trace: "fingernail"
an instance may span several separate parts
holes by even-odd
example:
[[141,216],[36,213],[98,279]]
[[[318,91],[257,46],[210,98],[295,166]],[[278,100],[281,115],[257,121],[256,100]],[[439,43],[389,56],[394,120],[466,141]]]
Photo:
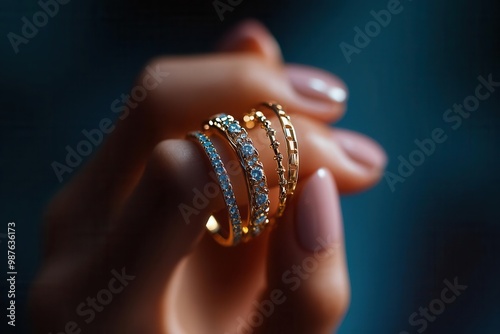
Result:
[[287,65],[286,70],[290,81],[295,91],[304,96],[315,100],[319,100],[327,102],[342,103],[346,102],[348,95],[347,87],[340,79],[325,71],[312,67],[300,65]]
[[380,145],[373,140],[360,134],[350,131],[336,129],[333,133],[334,138],[340,145],[344,151],[351,159],[369,169],[383,170],[387,163],[387,155]]
[[317,171],[307,180],[305,185],[301,192],[298,202],[296,224],[296,229],[301,246],[305,249],[311,251],[315,251],[319,248],[323,250],[342,240],[343,228],[338,194],[335,183],[331,174],[327,169],[323,168]]

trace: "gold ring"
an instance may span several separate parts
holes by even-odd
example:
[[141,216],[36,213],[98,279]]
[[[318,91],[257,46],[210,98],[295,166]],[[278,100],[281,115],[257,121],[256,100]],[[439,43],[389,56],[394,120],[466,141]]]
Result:
[[224,135],[239,158],[240,164],[242,166],[247,184],[249,203],[249,219],[245,227],[243,225],[243,241],[247,241],[252,237],[258,236],[269,222],[268,216],[270,203],[268,195],[269,191],[263,165],[259,160],[259,154],[247,132],[232,116],[224,114],[219,114],[211,118],[204,126],[205,131],[211,128],[217,128],[220,133]]
[[271,125],[271,121],[268,120],[262,112],[255,109],[252,109],[249,113],[245,115],[243,119],[245,123],[246,127],[250,129],[254,127],[256,121],[260,123],[261,128],[265,130],[270,142],[270,147],[274,153],[274,159],[277,165],[276,171],[278,176],[279,192],[279,202],[276,217],[282,216],[285,209],[288,194],[287,191],[287,181],[285,175],[285,169],[283,163],[283,155],[280,153],[279,148],[280,144],[276,137],[276,130]]
[[243,228],[240,213],[238,208],[230,179],[223,162],[215,147],[207,135],[197,131],[188,134],[188,138],[191,137],[195,139],[200,143],[208,157],[211,165],[215,172],[227,207],[230,227],[227,232],[227,237],[223,236],[221,232],[222,228],[213,215],[209,219],[206,225],[207,229],[211,232],[214,237],[221,245],[228,246],[236,245],[241,241]]
[[261,104],[271,110],[277,115],[284,133],[287,148],[288,162],[287,197],[289,197],[293,195],[297,185],[299,172],[299,157],[298,142],[295,130],[290,118],[286,113],[282,106],[273,102],[266,102]]

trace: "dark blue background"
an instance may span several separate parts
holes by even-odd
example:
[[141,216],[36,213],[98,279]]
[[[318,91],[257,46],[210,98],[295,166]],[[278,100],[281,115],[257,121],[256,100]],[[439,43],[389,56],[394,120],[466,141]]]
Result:
[[[499,286],[500,194],[499,186],[500,144],[499,90],[487,100],[455,131],[442,120],[443,112],[475,91],[478,76],[491,74],[500,82],[499,7],[494,1],[402,1],[403,10],[348,64],[339,47],[340,42],[353,43],[355,26],[363,26],[371,20],[370,11],[386,8],[388,1],[255,1],[245,0],[221,23],[210,1],[88,1],[74,0],[60,8],[59,14],[40,30],[37,36],[15,54],[6,36],[9,31],[19,33],[24,15],[31,17],[39,8],[36,1],[2,0],[0,4],[0,136],[0,233],[5,233],[9,219],[17,222],[18,302],[24,307],[27,290],[41,257],[40,216],[44,206],[60,185],[51,168],[52,161],[64,159],[66,145],[74,146],[81,138],[81,129],[95,128],[104,115],[112,117],[109,104],[130,86],[135,75],[149,58],[159,54],[177,54],[209,51],[219,35],[238,20],[251,16],[262,20],[278,38],[287,61],[309,64],[327,69],[341,76],[350,88],[349,111],[339,125],[371,135],[385,147],[390,158],[389,171],[397,173],[399,155],[407,158],[416,147],[413,140],[428,138],[433,128],[442,127],[449,138],[393,192],[384,180],[371,192],[343,199],[348,258],[352,283],[352,306],[339,333],[416,333],[417,327],[409,326],[408,317],[440,296],[444,279],[458,278],[459,283],[468,285],[468,289],[427,328],[426,333],[497,333],[500,326]],[[5,281],[2,277],[2,303],[5,299]],[[5,239],[1,239],[1,253],[5,252]],[[25,333],[26,329],[17,328],[17,333]],[[19,313],[18,321],[26,322]]]

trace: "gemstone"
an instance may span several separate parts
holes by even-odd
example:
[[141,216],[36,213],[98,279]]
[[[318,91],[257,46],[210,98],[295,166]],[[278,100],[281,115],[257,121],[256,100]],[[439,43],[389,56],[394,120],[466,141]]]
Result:
[[242,151],[243,155],[247,157],[253,154],[254,153],[254,149],[252,145],[247,143],[242,146]]
[[259,181],[261,180],[263,176],[263,172],[261,168],[255,168],[251,170],[251,175],[254,180]]
[[265,204],[268,200],[268,195],[264,193],[261,193],[257,195],[256,201],[259,206]]
[[239,124],[235,123],[231,123],[228,128],[229,132],[232,133],[239,133],[241,130],[241,126],[240,128]]
[[266,215],[262,215],[258,217],[255,221],[256,224],[262,224],[266,219]]
[[216,173],[220,175],[221,174],[225,171],[224,170],[221,166],[219,166],[215,168]]

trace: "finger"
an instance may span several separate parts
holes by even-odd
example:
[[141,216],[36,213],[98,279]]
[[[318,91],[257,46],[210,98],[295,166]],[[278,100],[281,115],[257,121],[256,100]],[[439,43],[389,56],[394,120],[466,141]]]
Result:
[[[210,199],[210,203],[202,203],[187,214],[178,206],[183,203],[192,203],[193,189],[204,189],[204,186],[212,181],[208,173],[209,169],[208,163],[195,142],[184,140],[168,140],[162,142],[155,147],[140,182],[125,205],[123,212],[111,226],[103,247],[98,249],[95,255],[96,261],[96,272],[110,267],[125,268],[136,277],[134,285],[127,294],[127,304],[132,306],[120,311],[125,323],[129,323],[130,317],[137,320],[136,324],[143,326],[147,324],[148,333],[165,327],[165,302],[168,293],[166,289],[180,263],[193,249],[204,232],[207,219],[212,212],[224,206],[222,197],[217,196]],[[130,332],[140,331],[136,328],[128,328]]]
[[140,176],[147,159],[155,145],[167,138],[182,137],[186,131],[196,128],[201,121],[213,114],[222,111],[243,112],[262,100],[276,100],[286,105],[291,113],[303,113],[322,120],[332,121],[342,116],[344,105],[327,97],[333,94],[309,94],[306,89],[310,82],[316,82],[312,90],[322,87],[322,91],[341,89],[340,81],[326,79],[328,75],[317,76],[312,71],[289,71],[281,65],[279,47],[272,36],[261,26],[255,22],[242,25],[225,44],[226,50],[241,50],[236,54],[210,55],[192,57],[156,59],[149,64],[140,75],[130,95],[125,95],[111,103],[112,112],[120,112],[117,124],[111,128],[112,134],[94,158],[63,193],[52,202],[54,207],[64,207],[73,212],[81,209],[73,203],[87,203],[98,198],[101,205],[94,208],[92,214],[100,219],[119,211],[122,202],[130,193]]
[[[325,71],[312,67],[295,64],[285,65],[285,71],[289,81],[294,90],[302,95],[311,104],[310,108],[313,110],[322,109],[321,103],[330,103],[338,115],[342,115],[345,111],[346,103],[348,92],[346,85],[337,77]],[[248,20],[239,24],[218,43],[218,51],[246,52],[258,55],[269,62],[278,64],[282,64],[282,57],[280,47],[276,40],[264,26],[257,21],[252,20]],[[329,119],[320,114],[319,118],[325,120]]]
[[[184,307],[188,309],[196,309],[207,307],[214,313],[210,317],[223,324],[230,316],[236,317],[243,312],[234,305],[235,301],[243,301],[256,294],[262,289],[264,282],[266,247],[266,234],[251,243],[228,249],[218,246],[210,237],[204,238],[195,250],[185,268],[183,277],[194,277],[193,281],[184,281],[182,291],[189,291],[188,286],[196,286],[196,304],[184,303]],[[299,134],[304,134],[321,137],[321,131],[325,131],[324,138],[331,137],[341,138],[346,143],[342,144],[334,142],[323,145],[317,145],[321,139],[311,140],[314,145],[301,149],[303,165],[301,179],[306,179],[306,176],[315,172],[322,162],[327,162],[330,169],[334,170],[345,179],[343,183],[344,188],[355,187],[362,180],[366,182],[375,182],[377,174],[376,170],[385,164],[383,152],[379,147],[368,138],[343,130],[333,130],[321,124],[312,123],[308,120],[299,123]],[[254,129],[249,132],[261,153],[261,160],[264,164],[270,187],[276,188],[277,182],[277,175],[274,169],[276,164],[268,147],[268,139],[263,131],[259,129]],[[233,183],[239,195],[244,197],[246,187],[244,179],[240,178]],[[346,145],[360,155],[359,162],[350,158],[348,154],[343,151],[342,145]],[[270,198],[273,205],[271,212],[275,212],[278,194],[272,194]],[[221,149],[227,149],[222,140],[218,143],[218,138],[213,138]],[[226,157],[225,162],[232,158],[227,151],[221,154]],[[321,151],[321,146],[328,146],[328,151]],[[342,175],[342,171],[351,170],[350,174]],[[227,305],[232,305],[231,312],[227,311]],[[274,125],[278,120],[272,118]],[[201,281],[196,277],[205,277]],[[305,138],[299,137],[301,143]],[[240,288],[245,285],[245,289]]]
[[[337,129],[333,129],[322,123],[299,115],[294,115],[293,119],[298,138],[301,158],[300,175],[299,180],[306,177],[322,166],[326,166],[336,177],[340,192],[349,193],[363,190],[375,184],[380,178],[387,160],[385,153],[373,140],[353,132]],[[102,228],[106,220],[101,217],[113,217],[113,211],[119,211],[132,188],[131,183],[135,184],[142,173],[144,167],[135,165],[135,169],[127,168],[125,162],[115,167],[115,164],[123,161],[117,157],[117,151],[106,158],[107,163],[100,169],[93,163],[90,167],[94,173],[84,173],[73,187],[64,190],[53,204],[55,214],[51,214],[52,217],[61,217],[61,219],[53,219],[68,223],[65,212],[76,212],[80,215],[87,217],[91,215],[87,220],[89,225],[93,225],[97,228]],[[249,133],[261,155],[261,160],[264,165],[270,188],[276,187],[278,183],[278,177],[275,171],[276,163],[265,132],[259,128],[253,128]],[[231,159],[233,153],[223,140],[213,139],[219,142],[219,149],[222,156]],[[275,117],[269,117],[277,130],[282,152],[286,156],[283,136]],[[119,150],[127,151],[128,147],[134,147],[132,140],[128,140]],[[244,192],[246,188],[244,181],[240,181],[241,186],[236,187],[240,192]],[[65,227],[59,226],[59,231],[66,231]],[[276,200],[270,202],[276,205]],[[143,159],[140,155],[136,159]],[[204,154],[199,151],[200,157]],[[90,207],[88,203],[93,203]]]
[[245,325],[254,329],[256,333],[293,333],[322,334],[331,333],[333,329],[338,326],[346,311],[350,300],[350,289],[345,254],[342,220],[339,199],[333,178],[327,169],[320,169],[309,178],[299,191],[293,207],[289,208],[270,238],[268,269],[268,287],[254,313],[249,315]]
[[267,62],[280,64],[282,61],[282,54],[278,43],[274,37],[270,33],[260,22],[253,20],[247,20],[240,23],[234,28],[229,31],[217,44],[216,50],[220,52],[246,52],[253,53],[262,57]]

